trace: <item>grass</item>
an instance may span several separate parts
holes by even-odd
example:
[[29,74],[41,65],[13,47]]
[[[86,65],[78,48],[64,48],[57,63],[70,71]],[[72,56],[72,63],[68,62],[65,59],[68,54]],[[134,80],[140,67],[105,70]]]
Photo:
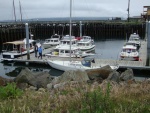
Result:
[[150,111],[150,84],[144,82],[138,83],[134,85],[130,84],[125,85],[121,85],[115,84],[111,82],[105,82],[101,84],[95,84],[79,83],[72,85],[71,83],[66,85],[63,87],[49,91],[46,90],[34,91],[27,89],[25,90],[21,96],[17,96],[14,98],[6,98],[4,99],[0,98],[0,113],[149,113]]

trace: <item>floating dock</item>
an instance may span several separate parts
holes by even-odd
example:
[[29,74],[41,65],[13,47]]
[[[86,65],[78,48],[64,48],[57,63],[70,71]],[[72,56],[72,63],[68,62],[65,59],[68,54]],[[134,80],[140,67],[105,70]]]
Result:
[[[117,59],[119,60],[109,59],[97,59],[96,57],[95,61],[96,63],[91,64],[93,65],[97,65],[101,66],[108,65],[119,65],[120,68],[130,68],[137,69],[141,68],[142,70],[142,68],[146,69],[144,68],[150,69],[147,65],[146,67],[147,57],[147,41],[143,40],[141,43],[141,46],[139,50],[140,60],[138,61],[129,61],[121,60]],[[19,57],[15,59],[2,59],[5,60],[16,62],[29,63],[43,64],[47,64],[47,60],[69,60],[69,58],[52,57],[45,56],[45,54],[50,52],[54,47],[50,47],[52,48],[44,49],[43,51],[43,55],[42,60],[40,57],[38,60],[37,56],[36,58],[34,53],[32,53],[30,54],[30,58],[28,61],[27,56],[27,55],[20,57]],[[71,58],[71,60],[79,60],[79,61],[83,59],[81,58]]]

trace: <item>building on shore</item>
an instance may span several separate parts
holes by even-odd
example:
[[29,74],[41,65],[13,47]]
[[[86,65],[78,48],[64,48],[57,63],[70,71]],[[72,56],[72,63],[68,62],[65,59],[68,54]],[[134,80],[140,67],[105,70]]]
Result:
[[146,20],[150,21],[150,6],[143,6],[143,13],[141,15],[145,20],[146,22]]

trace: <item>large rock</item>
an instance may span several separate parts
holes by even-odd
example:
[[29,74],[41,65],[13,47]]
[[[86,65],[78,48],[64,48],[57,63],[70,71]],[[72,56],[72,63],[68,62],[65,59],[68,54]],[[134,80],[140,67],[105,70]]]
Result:
[[128,69],[121,73],[120,80],[123,81],[127,81],[135,79],[134,78],[133,70],[129,68]]
[[50,83],[51,79],[50,74],[47,72],[33,73],[27,68],[26,68],[22,70],[19,75],[15,78],[15,82],[17,82],[17,84],[24,83],[28,83],[28,84],[33,86],[36,87],[37,87],[37,89],[42,87],[45,88],[46,88],[47,84]]
[[89,79],[87,73],[85,71],[77,70],[73,71],[75,70],[69,70],[71,71],[66,71],[60,76],[55,78],[52,82],[54,84],[61,83],[62,82],[75,81],[82,82],[90,80]]
[[0,86],[6,86],[8,82],[9,83],[10,83],[14,81],[15,80],[4,78],[0,76]]
[[113,72],[113,71],[109,65],[107,65],[101,68],[95,69],[86,70],[88,76],[90,80],[95,80],[99,82],[100,81],[103,79],[104,79],[108,78],[109,74]]
[[47,84],[51,82],[52,80],[50,74],[47,72],[41,72],[43,73],[36,74],[34,79],[31,79],[29,83],[34,86],[38,88],[46,88]]
[[27,68],[26,68],[22,70],[19,74],[14,80],[15,82],[20,83],[29,83],[29,81],[35,78],[35,74],[34,74]]
[[119,81],[120,73],[116,71],[114,71],[110,73],[107,79],[107,80],[114,81],[118,83],[119,83]]

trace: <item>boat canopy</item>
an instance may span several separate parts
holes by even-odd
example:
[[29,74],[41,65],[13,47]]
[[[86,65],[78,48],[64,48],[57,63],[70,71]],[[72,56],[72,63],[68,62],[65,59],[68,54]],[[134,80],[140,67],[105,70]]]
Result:
[[[36,40],[29,39],[29,43],[32,43]],[[23,41],[26,45],[26,37]]]
[[95,62],[94,58],[90,57],[85,57],[81,62],[83,66],[90,67],[91,67],[91,62],[94,63],[95,63]]
[[25,42],[21,41],[14,41],[10,42],[2,43],[4,44],[9,44],[18,45],[25,44]]

